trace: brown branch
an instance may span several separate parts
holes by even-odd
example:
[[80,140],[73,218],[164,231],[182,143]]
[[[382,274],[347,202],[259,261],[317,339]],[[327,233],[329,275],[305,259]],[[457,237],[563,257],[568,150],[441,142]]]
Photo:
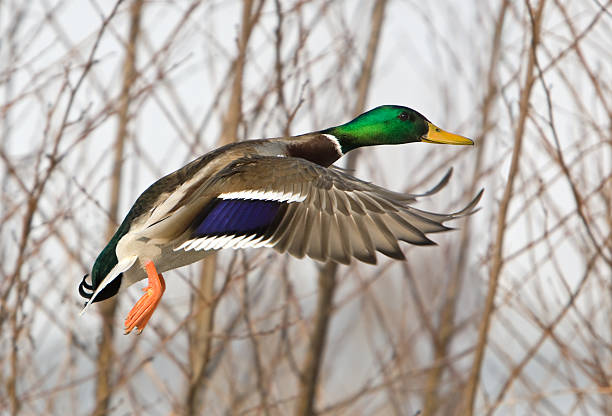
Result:
[[[538,73],[538,78],[541,82],[546,98],[550,129],[555,143],[557,160],[560,167],[570,187],[576,206],[576,210],[588,236],[598,253],[604,258],[608,265],[612,266],[612,260],[610,256],[606,255],[612,250],[608,249],[608,253],[604,253],[602,249],[602,244],[598,243],[597,239],[592,230],[589,222],[584,212],[584,199],[573,180],[563,154],[558,133],[555,124],[550,90],[544,81],[543,71],[536,57],[535,62]],[[578,43],[576,43],[575,48],[583,67],[588,74],[603,107],[607,107],[606,106],[607,102],[603,95],[597,79],[586,63]],[[574,37],[578,36],[563,6],[556,2],[560,9],[562,10]],[[612,111],[606,108],[608,115],[612,118]]]
[[[143,0],[138,0],[131,4],[130,15],[131,19],[129,37],[126,46],[126,55],[123,68],[123,79],[118,112],[118,128],[114,146],[113,167],[111,175],[111,182],[109,216],[106,235],[108,241],[116,231],[119,215],[119,201],[121,190],[124,147],[128,132],[127,128],[130,120],[129,108],[131,100],[130,92],[136,77],[136,48],[140,31],[140,22],[143,4]],[[95,400],[96,405],[93,415],[103,415],[108,413],[113,387],[112,374],[114,359],[113,343],[114,339],[114,320],[117,298],[113,297],[100,305],[99,309],[102,320],[102,334],[98,349]]]
[[215,255],[210,255],[203,263],[198,286],[202,296],[194,296],[192,307],[196,312],[188,324],[188,328],[190,373],[185,399],[187,415],[195,415],[201,413],[202,394],[201,393],[205,376],[205,371],[211,355],[211,339],[210,334],[213,330],[216,299],[214,292],[214,277],[217,263]]
[[[336,273],[338,264],[330,262],[320,269],[318,278],[319,290],[315,322],[315,327],[312,334],[302,369],[302,375],[299,385],[299,391],[296,410],[296,415],[308,416],[314,413],[318,381],[318,377],[323,360],[326,337],[333,306],[333,300],[337,283]],[[372,23],[366,56],[357,85],[358,90],[357,103],[354,111],[355,115],[363,112],[367,98],[383,23],[386,0],[378,0],[374,6],[372,13]],[[348,155],[347,168],[353,169],[358,154],[352,153]]]
[[309,416],[314,414],[315,395],[318,384],[318,377],[323,358],[327,331],[331,317],[333,306],[333,297],[337,282],[336,276],[337,264],[329,261],[319,272],[319,289],[316,312],[315,324],[306,355],[300,380],[300,390],[295,415]]
[[[244,279],[243,285],[242,300],[243,316],[253,351],[253,363],[256,380],[256,386],[260,400],[260,406],[265,416],[270,416],[270,410],[268,402],[268,386],[266,372],[262,364],[261,351],[261,347],[258,335],[254,330],[254,326],[250,316],[251,316],[251,303],[249,291],[249,285],[247,279]],[[260,275],[263,276],[267,273],[264,267]],[[243,269],[248,270],[248,264],[245,264]]]
[[[458,258],[447,287],[437,330],[434,334],[434,361],[441,361],[448,353],[448,349],[455,334],[455,315],[457,303],[461,290],[471,244],[471,230],[468,217],[465,221],[461,231]],[[499,93],[496,82],[498,65],[500,58],[502,31],[510,1],[505,0],[501,6],[497,17],[489,61],[487,77],[487,91],[482,105],[481,134],[477,135],[478,142],[476,158],[472,179],[468,195],[475,194],[481,174],[484,151],[488,141],[487,136],[492,124],[490,120],[494,99]],[[426,391],[423,408],[423,414],[428,415],[434,415],[441,404],[439,393],[444,372],[444,367],[434,366],[426,382]]]
[[503,385],[494,401],[492,406],[487,411],[487,415],[492,415],[502,402],[505,395],[522,372],[525,367],[532,359],[536,355],[540,348],[547,339],[554,334],[555,329],[565,316],[570,309],[575,306],[575,302],[585,285],[599,255],[599,254],[592,256],[585,268],[584,273],[575,290],[571,292],[569,298],[564,306],[551,323],[542,328],[542,332],[537,340],[517,365],[513,366],[511,374],[506,380]]
[[[210,363],[211,351],[211,335],[214,330],[214,317],[218,299],[214,292],[214,284],[217,260],[215,253],[206,258],[202,266],[199,285],[199,290],[202,295],[194,298],[192,307],[196,312],[190,326],[190,365],[192,372],[187,388],[185,399],[185,411],[187,415],[199,415],[203,404],[203,394],[205,390],[204,380],[211,377],[210,373],[205,370]],[[253,0],[244,0],[242,13],[241,34],[238,43],[238,50],[237,55],[232,65],[234,70],[231,94],[227,109],[223,121],[222,131],[217,144],[222,145],[236,141],[238,128],[242,118],[242,107],[243,81],[249,40],[253,29],[260,17],[264,0],[259,0],[253,11],[254,5]]]
[[238,42],[238,53],[236,58],[233,63],[234,75],[231,94],[227,111],[224,116],[221,137],[218,144],[222,145],[236,141],[239,126],[242,121],[242,101],[244,70],[246,61],[247,47],[252,31],[260,17],[265,0],[259,0],[254,7],[254,0],[243,0],[241,32]]
[[[74,104],[76,95],[94,63],[94,57],[102,37],[110,21],[115,15],[121,0],[119,0],[109,15],[104,19],[86,63],[74,87],[69,86],[68,76],[58,94],[58,98],[65,90],[69,90],[68,99],[61,123],[54,137],[52,150],[48,156],[49,162],[48,166],[42,175],[36,176],[31,191],[28,191],[28,199],[26,205],[26,212],[23,218],[21,236],[18,247],[18,254],[14,270],[7,280],[6,290],[2,295],[3,300],[1,303],[3,308],[14,284],[17,284],[17,295],[15,299],[15,307],[7,314],[11,328],[12,336],[10,359],[10,373],[6,383],[11,405],[11,412],[15,414],[19,413],[20,404],[17,398],[17,375],[18,351],[17,344],[21,331],[22,323],[18,322],[18,314],[22,300],[28,290],[27,279],[21,280],[21,274],[22,268],[27,259],[26,252],[32,227],[32,220],[37,211],[42,195],[49,180],[61,160],[58,156],[60,143],[65,129],[69,126],[68,118]],[[50,128],[52,115],[50,112],[47,116],[47,124],[43,136],[43,143]],[[37,171],[44,151],[37,154],[36,165]],[[0,309],[0,319],[3,319],[4,312]],[[52,108],[59,108],[55,104]]]
[[[521,92],[519,104],[519,115],[514,137],[514,146],[508,179],[501,202],[497,222],[497,231],[494,245],[489,278],[489,285],[482,319],[480,325],[472,367],[464,395],[464,414],[473,416],[476,395],[480,378],[480,373],[488,339],[488,333],[495,305],[495,301],[499,280],[503,266],[503,246],[506,229],[506,220],[510,203],[513,196],[514,181],[519,171],[519,165],[525,128],[528,115],[530,98],[533,86],[536,79],[535,66],[535,57],[537,48],[540,42],[540,34],[543,10],[546,0],[540,0],[531,27],[531,41],[524,83]],[[527,6],[531,12],[530,6],[526,0]]]
[[[356,116],[364,111],[368,95],[379,43],[381,34],[387,0],[377,0],[372,11],[372,25],[366,53],[366,57],[363,63],[361,74],[356,84],[357,90],[357,100],[352,114]],[[347,156],[346,168],[350,171],[355,169],[356,163],[359,155],[358,150],[350,153]]]

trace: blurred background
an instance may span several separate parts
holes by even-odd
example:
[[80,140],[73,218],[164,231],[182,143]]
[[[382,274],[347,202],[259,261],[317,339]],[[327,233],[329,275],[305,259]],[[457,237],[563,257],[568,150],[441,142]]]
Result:
[[[399,415],[612,414],[612,208],[612,2],[607,0],[434,1],[392,0],[200,0],[196,1],[4,0],[0,10],[0,413],[15,415],[65,414],[220,415]],[[405,263],[378,256],[378,265],[338,266],[291,258],[268,249],[222,252],[202,263],[165,273],[168,289],[149,325],[140,336],[123,336],[123,319],[139,295],[144,282],[78,316],[83,304],[76,287],[139,194],[152,182],[220,144],[237,140],[303,133],[344,123],[357,114],[384,103],[410,106],[444,129],[473,138],[474,148],[417,144],[366,149],[338,162],[360,177],[397,191],[425,192],[453,166],[453,178],[439,194],[419,200],[417,207],[445,213],[461,208],[484,186],[480,212],[450,224],[459,230],[434,236],[438,247],[404,246]]]

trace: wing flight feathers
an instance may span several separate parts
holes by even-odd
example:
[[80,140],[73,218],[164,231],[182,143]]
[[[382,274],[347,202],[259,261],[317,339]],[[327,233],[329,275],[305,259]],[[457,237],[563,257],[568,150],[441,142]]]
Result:
[[[342,170],[323,167],[300,158],[260,157],[249,157],[234,161],[208,181],[206,187],[214,196],[203,209],[208,215],[192,223],[190,239],[177,249],[205,249],[255,247],[263,245],[272,247],[281,252],[288,252],[299,258],[306,256],[322,261],[332,260],[347,265],[353,257],[368,263],[376,263],[375,251],[397,259],[405,259],[398,243],[399,240],[416,245],[435,245],[425,234],[451,230],[443,222],[473,213],[482,195],[482,191],[462,210],[449,214],[440,214],[422,211],[407,204],[416,200],[415,196],[393,192],[353,177]],[[453,170],[449,170],[438,184],[422,195],[430,195],[437,192],[448,183]],[[207,241],[212,239],[221,241],[216,244],[193,244],[198,241]],[[222,199],[226,205],[219,204]]]

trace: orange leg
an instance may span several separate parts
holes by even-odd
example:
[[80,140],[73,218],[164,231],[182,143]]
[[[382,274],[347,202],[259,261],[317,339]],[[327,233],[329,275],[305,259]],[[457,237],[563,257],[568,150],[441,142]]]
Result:
[[165,282],[161,274],[157,273],[154,263],[151,261],[144,266],[148,276],[148,286],[142,290],[146,293],[137,301],[125,320],[125,334],[129,334],[134,328],[138,328],[138,334],[140,334],[148,322],[157,306],[165,290]]

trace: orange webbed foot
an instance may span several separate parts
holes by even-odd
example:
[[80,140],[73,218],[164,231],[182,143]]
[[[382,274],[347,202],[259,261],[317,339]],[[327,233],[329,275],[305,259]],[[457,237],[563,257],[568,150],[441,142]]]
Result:
[[143,289],[145,293],[137,302],[131,310],[125,320],[125,334],[129,334],[134,328],[138,329],[137,333],[140,334],[148,322],[157,306],[165,290],[165,282],[161,274],[157,273],[154,263],[151,261],[144,266],[148,276],[148,286]]

